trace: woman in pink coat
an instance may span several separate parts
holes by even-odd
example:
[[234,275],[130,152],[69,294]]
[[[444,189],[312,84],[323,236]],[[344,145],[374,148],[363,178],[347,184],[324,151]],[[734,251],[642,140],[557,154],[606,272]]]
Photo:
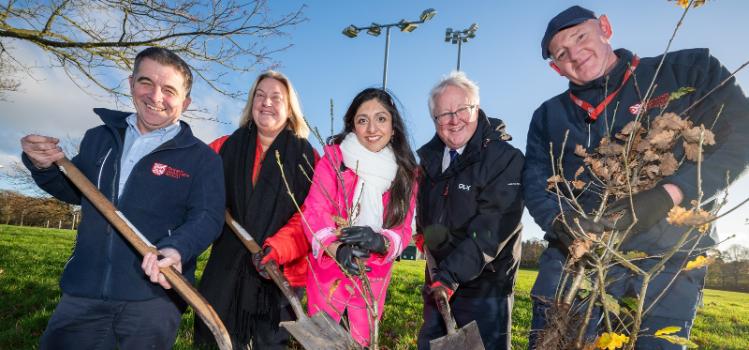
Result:
[[[394,260],[409,243],[411,238],[417,188],[417,166],[409,144],[403,121],[390,95],[382,89],[369,88],[362,91],[353,100],[344,117],[344,131],[332,137],[315,169],[313,183],[304,205],[303,213],[308,223],[304,228],[311,245],[307,283],[308,305],[310,316],[323,310],[338,322],[345,311],[352,336],[360,345],[369,346],[370,326],[381,316]],[[361,280],[365,273],[371,287],[371,296]]]

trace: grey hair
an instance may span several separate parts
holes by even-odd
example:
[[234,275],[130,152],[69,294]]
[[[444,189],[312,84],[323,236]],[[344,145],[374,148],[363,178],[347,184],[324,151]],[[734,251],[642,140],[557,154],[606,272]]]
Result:
[[466,74],[460,71],[452,71],[449,75],[443,77],[441,81],[432,88],[429,95],[428,104],[430,114],[434,115],[435,101],[436,97],[444,92],[445,89],[449,86],[454,86],[463,90],[468,96],[471,104],[478,105],[480,102],[478,85],[467,77]]

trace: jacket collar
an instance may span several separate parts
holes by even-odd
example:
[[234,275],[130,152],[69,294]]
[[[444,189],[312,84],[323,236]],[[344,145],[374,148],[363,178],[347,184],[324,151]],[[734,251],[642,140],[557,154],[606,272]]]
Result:
[[[98,115],[105,125],[113,129],[118,130],[127,128],[127,117],[134,113],[130,112],[120,111],[103,108],[94,108],[94,113]],[[194,145],[197,141],[192,132],[188,124],[181,120],[179,121],[182,130],[174,137],[158,148],[167,147],[182,148]],[[119,134],[117,131],[115,134]]]
[[[614,51],[618,58],[618,61],[609,73],[587,83],[582,85],[578,85],[570,81],[569,86],[570,91],[577,96],[584,99],[590,96],[597,98],[602,94],[604,90],[611,92],[618,88],[633,57],[633,53],[625,49],[618,49]],[[593,103],[594,101],[587,101]]]

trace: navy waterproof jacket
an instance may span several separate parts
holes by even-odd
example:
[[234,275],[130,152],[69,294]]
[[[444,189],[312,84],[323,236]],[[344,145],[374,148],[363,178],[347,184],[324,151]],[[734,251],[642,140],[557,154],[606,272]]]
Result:
[[438,265],[438,271],[435,279],[455,290],[456,296],[469,297],[496,297],[509,295],[513,290],[516,275],[520,260],[521,234],[522,226],[520,222],[523,210],[522,192],[520,182],[524,159],[522,153],[503,140],[498,127],[503,124],[500,120],[486,117],[483,111],[479,110],[477,130],[466,145],[462,154],[442,173],[442,162],[445,145],[437,135],[417,151],[423,170],[419,191],[417,220],[420,232],[425,235],[425,241],[430,241],[428,226],[438,224],[446,226],[449,230],[448,238],[435,249],[429,248]]
[[[223,225],[225,198],[223,167],[217,154],[193,135],[189,126],[182,121],[179,133],[140,160],[133,169],[127,181],[124,193],[120,194],[118,176],[128,113],[102,109],[93,109],[105,123],[87,131],[80,145],[79,153],[71,160],[83,173],[149,241],[159,248],[173,247],[181,254],[184,276],[193,282],[197,256],[206,249],[218,235]],[[68,203],[81,205],[82,215],[73,252],[65,266],[60,285],[63,292],[75,296],[108,300],[136,301],[168,296],[163,288],[149,280],[140,267],[142,257],[107,221],[97,210],[56,167],[40,170],[36,168],[24,153],[23,160],[38,185],[53,196]]]
[[[592,150],[598,146],[602,137],[608,134],[613,135],[635,118],[639,108],[649,108],[642,120],[646,125],[648,120],[661,113],[663,108],[668,112],[680,113],[718,87],[715,91],[686,113],[695,125],[704,124],[706,128],[712,127],[717,145],[706,147],[702,169],[702,188],[705,200],[726,187],[726,173],[730,173],[730,181],[736,178],[749,163],[749,102],[728,71],[705,49],[692,49],[668,53],[657,77],[655,91],[648,106],[642,106],[641,97],[649,87],[662,57],[642,58],[634,74],[594,123],[585,122],[587,114],[570,99],[569,92],[595,106],[610,93],[620,86],[625,72],[633,57],[631,52],[621,49],[614,51],[620,59],[609,75],[580,86],[570,82],[569,90],[545,102],[535,111],[528,131],[525,168],[523,176],[525,201],[530,213],[546,233],[545,239],[554,242],[557,238],[551,228],[553,219],[560,213],[560,204],[556,194],[546,190],[548,177],[553,176],[549,146],[556,158],[563,152],[563,169],[566,180],[573,179],[576,171],[583,163],[584,159],[573,154],[577,144]],[[669,225],[664,219],[646,232],[635,235],[623,243],[622,250],[636,250],[651,254],[659,254],[671,248],[681,236],[685,229]],[[690,201],[698,197],[697,175],[698,169],[696,162],[685,161],[676,173],[661,181],[677,185],[685,195],[681,206],[690,207]],[[599,206],[600,197],[591,191],[575,194],[589,213]],[[665,105],[669,94],[683,87],[691,87],[697,90]],[[680,141],[673,153],[678,161],[684,153]],[[579,178],[587,183],[591,181],[587,171]],[[714,244],[712,239],[704,238],[701,245]],[[565,131],[570,131],[563,151]],[[564,208],[569,207],[562,201]]]

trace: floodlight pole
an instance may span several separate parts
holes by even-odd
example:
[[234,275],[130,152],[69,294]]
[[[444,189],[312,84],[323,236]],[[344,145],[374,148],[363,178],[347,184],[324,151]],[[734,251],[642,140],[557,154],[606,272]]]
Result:
[[461,55],[462,44],[462,40],[459,40],[458,43],[458,47],[457,62],[457,66],[456,70],[459,71],[460,71]]
[[385,53],[384,58],[384,63],[383,74],[382,87],[383,91],[386,88],[387,80],[388,61],[389,57],[389,50],[390,34],[390,30],[392,26],[387,26],[386,29]]
[[457,61],[457,71],[460,71],[461,60],[462,50],[462,43],[467,41],[475,37],[478,26],[475,22],[468,28],[463,30],[457,31],[453,31],[452,28],[447,28],[446,32],[445,41],[453,44],[457,44],[458,48]]

